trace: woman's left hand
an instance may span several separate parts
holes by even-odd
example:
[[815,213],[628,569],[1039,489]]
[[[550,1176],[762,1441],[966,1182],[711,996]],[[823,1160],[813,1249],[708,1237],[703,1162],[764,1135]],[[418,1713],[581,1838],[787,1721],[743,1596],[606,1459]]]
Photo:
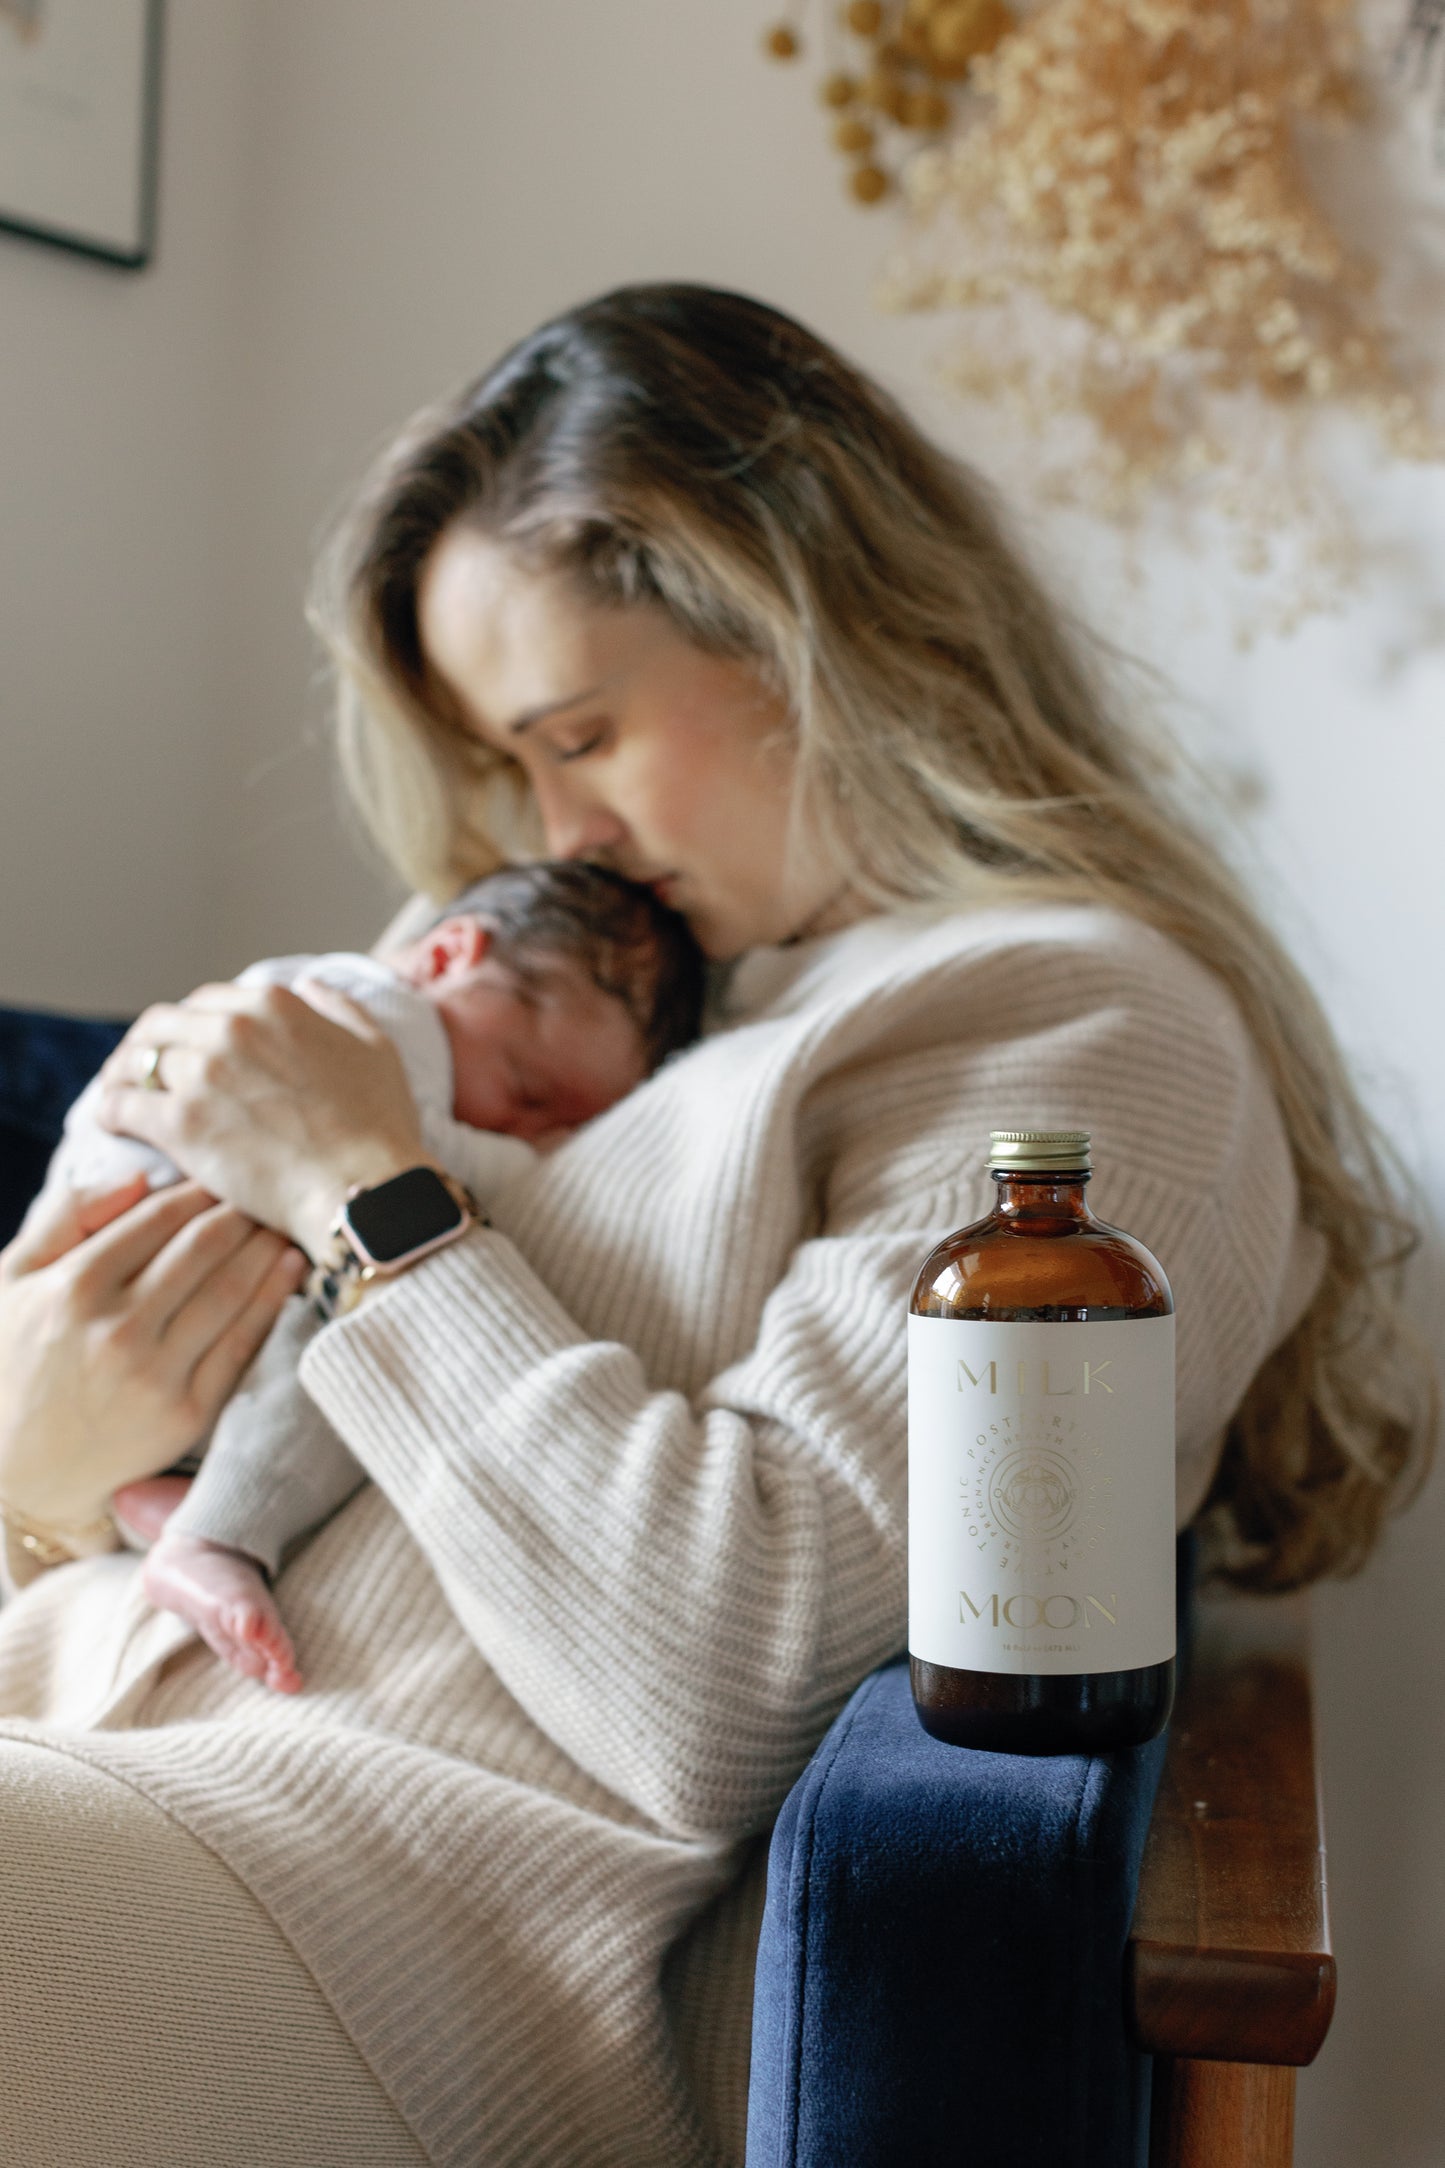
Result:
[[394,1043],[365,1010],[332,988],[303,980],[306,994],[280,987],[203,986],[179,1004],[157,1004],[143,1013],[104,1065],[100,1117],[108,1129],[150,1142],[218,1197],[318,1255],[341,1202],[353,1185],[372,1186],[428,1158],[406,1073]]

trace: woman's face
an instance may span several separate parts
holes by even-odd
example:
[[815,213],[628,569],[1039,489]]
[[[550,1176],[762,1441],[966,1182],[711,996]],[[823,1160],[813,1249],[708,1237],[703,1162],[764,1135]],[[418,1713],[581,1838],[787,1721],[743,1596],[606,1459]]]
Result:
[[592,861],[646,886],[685,916],[704,951],[715,959],[847,921],[842,878],[813,850],[788,851],[789,805],[794,766],[787,706],[746,663],[707,654],[686,641],[657,606],[604,608],[581,599],[564,575],[526,571],[489,539],[458,525],[442,535],[424,566],[417,603],[421,640],[429,663],[454,696],[469,730],[521,768],[533,793],[551,856]]

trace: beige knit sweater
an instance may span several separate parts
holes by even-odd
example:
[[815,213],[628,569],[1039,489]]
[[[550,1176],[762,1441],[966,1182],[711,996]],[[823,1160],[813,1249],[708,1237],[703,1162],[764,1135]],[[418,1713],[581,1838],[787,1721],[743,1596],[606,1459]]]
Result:
[[990,1126],[1081,1125],[1094,1133],[1096,1208],[1159,1253],[1179,1306],[1179,1517],[1188,1518],[1208,1484],[1222,1423],[1310,1293],[1318,1263],[1303,1233],[1281,1122],[1233,1008],[1209,975],[1148,929],[1100,911],[1037,908],[919,921],[875,917],[844,933],[741,960],[719,1028],[507,1190],[488,1229],[426,1262],[313,1343],[303,1379],[373,1478],[286,1568],[279,1591],[309,1682],[301,1697],[275,1697],[219,1665],[176,1619],[147,1611],[128,1552],[48,1572],[0,1612],[0,1730],[37,1731],[131,1782],[216,1850],[289,1937],[434,2162],[526,2168],[686,2168],[741,2159],[751,1976],[766,1828],[851,1686],[905,1640],[905,1299],[926,1250],[990,1201],[983,1156]]

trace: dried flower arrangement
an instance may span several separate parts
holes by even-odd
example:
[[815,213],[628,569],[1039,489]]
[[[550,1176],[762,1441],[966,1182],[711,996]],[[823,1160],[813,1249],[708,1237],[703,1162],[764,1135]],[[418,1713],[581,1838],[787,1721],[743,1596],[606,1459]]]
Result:
[[[908,131],[924,125],[910,73],[936,74],[941,48],[960,71],[955,99],[936,136],[901,165],[908,235],[885,283],[885,302],[900,309],[964,311],[965,342],[948,373],[966,395],[1005,399],[1038,431],[1071,416],[1089,425],[1051,475],[1052,492],[1126,518],[1159,489],[1205,487],[1259,557],[1262,526],[1315,521],[1317,550],[1337,583],[1344,571],[1339,523],[1325,541],[1308,475],[1277,448],[1300,441],[1279,419],[1341,404],[1366,412],[1398,456],[1440,458],[1445,448],[1378,315],[1371,267],[1350,253],[1316,198],[1296,138],[1301,124],[1349,127],[1366,108],[1354,0],[1041,0],[1015,19],[1000,0],[855,0],[843,21],[868,38],[873,60],[862,78],[829,76],[823,98]],[[870,134],[868,166],[853,173],[855,193],[882,195],[890,184]],[[1261,403],[1283,468],[1258,490]],[[961,27],[966,14],[976,39],[965,57]]]
[[[935,136],[955,118],[955,106],[945,87],[965,83],[976,61],[992,51],[1016,20],[1007,0],[868,0],[846,0],[839,13],[842,26],[856,42],[857,65],[832,67],[820,85],[821,102],[834,113],[833,146],[853,161],[849,184],[852,195],[863,204],[876,203],[892,191],[896,178],[882,162],[880,139],[894,129]],[[765,49],[774,60],[793,60],[804,50],[797,19],[777,23],[765,34]]]

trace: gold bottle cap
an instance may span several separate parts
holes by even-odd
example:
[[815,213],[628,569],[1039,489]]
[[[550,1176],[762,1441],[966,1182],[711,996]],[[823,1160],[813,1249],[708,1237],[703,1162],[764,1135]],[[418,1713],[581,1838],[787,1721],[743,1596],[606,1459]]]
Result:
[[1090,1134],[1082,1131],[1003,1130],[990,1132],[989,1165],[991,1169],[1016,1172],[1062,1172],[1088,1170],[1091,1166]]

